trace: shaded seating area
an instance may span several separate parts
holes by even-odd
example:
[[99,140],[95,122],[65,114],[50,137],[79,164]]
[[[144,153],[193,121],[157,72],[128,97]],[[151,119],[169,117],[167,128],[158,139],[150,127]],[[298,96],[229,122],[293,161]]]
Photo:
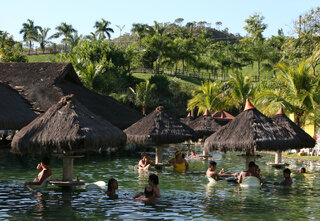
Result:
[[264,115],[253,106],[249,100],[247,100],[244,111],[238,115],[229,123],[222,127],[205,141],[204,147],[206,151],[218,150],[222,152],[235,151],[245,152],[246,164],[246,169],[248,169],[248,165],[250,161],[254,162],[256,157],[255,152],[258,151],[283,151],[291,149],[299,149],[299,139],[286,129],[278,126],[269,118]]
[[126,140],[126,136],[121,130],[99,116],[91,112],[72,95],[69,95],[62,98],[59,102],[48,109],[45,113],[34,120],[25,127],[20,130],[13,139],[11,146],[14,152],[22,155],[39,153],[44,154],[59,154],[63,160],[63,175],[62,180],[58,181],[50,182],[60,186],[70,187],[78,185],[82,185],[86,182],[73,179],[73,159],[79,157],[79,154],[89,151],[97,151],[101,148],[125,146]]
[[171,116],[165,111],[163,106],[159,106],[151,113],[124,130],[127,136],[127,143],[132,143],[145,144],[150,143],[156,145],[156,153],[155,164],[161,164],[162,162],[163,148],[165,144],[170,144],[181,143],[187,140],[195,139],[196,135],[195,132],[189,127]]

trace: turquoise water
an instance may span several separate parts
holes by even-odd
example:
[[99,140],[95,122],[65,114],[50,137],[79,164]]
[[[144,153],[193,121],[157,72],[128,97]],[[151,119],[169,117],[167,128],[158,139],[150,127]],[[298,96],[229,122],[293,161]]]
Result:
[[[100,180],[106,181],[111,178],[116,178],[119,184],[118,199],[113,200],[107,198],[103,190],[86,191],[85,189],[78,189],[74,191],[63,191],[59,188],[52,187],[42,192],[30,191],[23,186],[23,182],[31,180],[37,175],[36,166],[39,160],[18,157],[4,150],[0,154],[0,220],[56,219],[63,220],[82,220],[86,219],[97,220],[130,220],[134,219],[147,220],[245,220],[302,220],[311,219],[316,220],[320,219],[320,180],[318,176],[320,163],[283,159],[290,164],[289,168],[294,172],[302,166],[307,167],[308,175],[293,175],[294,183],[292,187],[282,187],[271,185],[275,181],[281,181],[282,171],[267,166],[266,162],[273,161],[273,156],[265,154],[255,162],[260,166],[262,174],[269,183],[263,185],[261,189],[241,189],[237,184],[225,182],[217,186],[208,186],[208,181],[204,175],[208,165],[208,161],[196,160],[190,160],[190,171],[184,174],[174,173],[171,168],[166,168],[160,171],[152,170],[148,173],[140,173],[132,167],[139,161],[139,156],[116,156],[112,157],[100,156],[91,156],[75,160],[74,176],[78,176],[82,179],[92,182]],[[133,196],[145,188],[149,173],[156,173],[160,180],[161,200],[155,204],[147,204],[133,200]],[[243,168],[244,159],[236,155],[240,153],[229,153],[224,155],[214,154],[215,159],[218,164],[218,170],[225,167],[226,173],[240,172]],[[62,178],[61,160],[53,158],[52,162],[53,178]],[[167,161],[172,155],[174,150],[166,151],[164,157]]]

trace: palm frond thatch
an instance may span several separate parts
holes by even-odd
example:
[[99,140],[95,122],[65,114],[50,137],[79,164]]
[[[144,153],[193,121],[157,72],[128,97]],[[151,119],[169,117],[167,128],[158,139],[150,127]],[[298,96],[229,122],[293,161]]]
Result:
[[287,129],[288,130],[301,141],[300,142],[299,144],[300,148],[313,148],[315,145],[315,139],[314,139],[301,128],[298,126],[286,116],[281,108],[279,112],[271,118],[276,124]]
[[107,121],[91,112],[72,96],[65,96],[56,104],[50,108],[41,116],[37,118],[25,127],[20,130],[14,137],[11,146],[15,152],[24,154],[29,153],[45,152],[48,153],[52,152],[65,153],[82,152],[88,150],[96,150],[103,147],[120,146],[125,144],[126,140],[126,135],[119,129]]
[[299,139],[292,134],[287,129],[278,126],[269,118],[264,115],[252,106],[250,108],[246,108],[243,112],[238,115],[230,122],[226,125],[222,127],[216,132],[208,138],[206,140],[204,146],[206,151],[219,150],[224,152],[229,151],[241,151],[245,152],[264,151],[275,151],[279,150],[284,151],[290,149],[299,149]]
[[127,143],[146,143],[150,141],[155,144],[159,144],[180,143],[187,140],[192,139],[196,137],[195,132],[191,128],[174,118],[164,111],[162,106],[156,108],[156,110],[132,125],[124,131],[127,136]]
[[8,85],[6,83],[0,82],[0,92],[1,96],[0,107],[1,112],[0,117],[0,129],[5,130],[16,130],[20,129],[25,126],[37,117],[37,115],[32,109],[30,103],[21,96],[17,91],[13,89]]
[[93,113],[102,117],[114,125],[122,129],[126,128],[141,118],[141,114],[110,97],[93,92],[83,86],[71,63],[0,63],[0,79],[7,82],[14,89],[17,87],[21,88],[21,95],[32,104],[33,109],[43,113],[59,101],[64,96],[72,93],[76,98],[79,101]]

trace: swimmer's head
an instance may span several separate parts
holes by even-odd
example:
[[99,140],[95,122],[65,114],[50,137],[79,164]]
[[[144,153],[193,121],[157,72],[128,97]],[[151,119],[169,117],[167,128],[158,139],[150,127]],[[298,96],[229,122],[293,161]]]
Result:
[[176,158],[183,153],[180,152],[182,151],[176,151],[175,154],[175,158]]
[[290,177],[291,171],[291,170],[287,168],[283,170],[283,173],[284,177]]
[[158,185],[159,183],[159,179],[157,175],[155,174],[151,174],[149,177],[149,181],[153,183],[154,185]]
[[302,173],[306,173],[306,169],[303,167],[301,168],[300,168],[299,172]]

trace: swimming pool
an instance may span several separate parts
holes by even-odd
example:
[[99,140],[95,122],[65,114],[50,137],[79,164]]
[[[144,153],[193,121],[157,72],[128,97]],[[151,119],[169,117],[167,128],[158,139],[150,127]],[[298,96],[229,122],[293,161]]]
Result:
[[[190,172],[182,174],[174,173],[170,167],[162,170],[140,173],[132,167],[139,161],[139,156],[118,156],[114,157],[98,156],[92,156],[74,160],[74,175],[91,182],[102,180],[106,181],[111,178],[117,179],[119,184],[118,199],[112,200],[107,198],[102,190],[86,191],[82,189],[71,192],[62,190],[58,188],[51,188],[42,192],[31,192],[22,185],[24,181],[33,179],[37,173],[35,168],[37,160],[18,158],[13,154],[2,151],[0,155],[0,220],[6,220],[51,219],[68,220],[90,219],[95,220],[129,220],[133,219],[168,220],[228,220],[232,219],[241,220],[293,220],[320,219],[320,213],[320,184],[318,175],[320,164],[315,162],[298,161],[283,159],[289,163],[293,173],[302,166],[306,167],[309,173],[305,175],[297,175],[293,176],[294,182],[293,187],[284,187],[274,186],[272,182],[281,180],[283,172],[266,165],[267,161],[273,161],[273,156],[265,154],[255,162],[259,165],[264,178],[271,183],[263,185],[261,189],[241,189],[237,184],[229,183],[220,186],[208,186],[208,180],[204,175],[208,165],[208,161],[196,160],[190,160]],[[156,173],[160,180],[161,200],[156,204],[147,204],[132,199],[135,194],[143,190],[147,183],[149,173]],[[225,168],[227,173],[241,172],[244,165],[244,159],[238,157],[236,153],[228,153],[217,158],[217,170]],[[62,177],[61,161],[57,159],[52,159],[53,179]],[[164,156],[165,161],[171,156],[171,152]]]

